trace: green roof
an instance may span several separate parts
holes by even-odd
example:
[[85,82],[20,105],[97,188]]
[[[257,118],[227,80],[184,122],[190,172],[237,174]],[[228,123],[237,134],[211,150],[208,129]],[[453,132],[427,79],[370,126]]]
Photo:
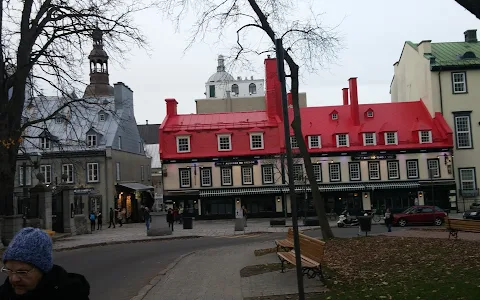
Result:
[[[443,43],[431,43],[431,54],[425,54],[424,56],[428,59],[435,58],[431,62],[431,70],[447,67],[448,68],[465,68],[480,67],[480,42],[445,42]],[[471,55],[472,52],[475,55]]]

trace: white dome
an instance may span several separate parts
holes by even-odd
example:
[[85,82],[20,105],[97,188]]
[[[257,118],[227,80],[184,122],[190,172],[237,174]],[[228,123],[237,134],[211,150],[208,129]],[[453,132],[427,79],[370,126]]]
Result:
[[210,76],[208,80],[208,82],[219,82],[230,81],[234,81],[234,77],[232,75],[225,71],[224,59],[223,55],[219,55],[218,57],[218,61],[217,72]]

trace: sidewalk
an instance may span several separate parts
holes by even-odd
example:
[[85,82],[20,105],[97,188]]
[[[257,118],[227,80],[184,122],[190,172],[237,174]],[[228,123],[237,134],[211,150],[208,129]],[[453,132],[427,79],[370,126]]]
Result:
[[[182,259],[175,267],[159,278],[159,282],[143,297],[139,295],[135,299],[152,300],[170,299],[183,300],[191,299],[204,300],[241,300],[250,297],[281,295],[297,293],[296,274],[295,269],[289,269],[284,273],[277,271],[246,277],[240,277],[240,270],[247,266],[274,263],[280,263],[275,253],[257,257],[253,254],[255,249],[270,248],[274,245],[272,241],[238,246],[232,246],[197,252]],[[321,292],[326,289],[318,279],[308,279],[305,275],[304,280],[305,292]]]
[[[101,230],[96,230],[91,234],[79,235],[71,236],[59,239],[54,243],[54,250],[62,250],[80,248],[91,246],[99,246],[108,244],[134,242],[154,240],[171,239],[191,238],[208,236],[212,237],[223,236],[229,236],[238,234],[261,233],[287,232],[289,227],[291,227],[291,221],[287,221],[287,226],[275,227],[270,227],[269,223],[270,219],[253,219],[248,221],[245,231],[234,231],[234,220],[193,221],[193,229],[183,229],[183,224],[175,224],[173,234],[165,236],[147,236],[145,224],[141,223],[129,224],[124,224],[123,227],[109,228],[106,226]],[[298,226],[302,230],[307,230],[318,229],[320,226]]]

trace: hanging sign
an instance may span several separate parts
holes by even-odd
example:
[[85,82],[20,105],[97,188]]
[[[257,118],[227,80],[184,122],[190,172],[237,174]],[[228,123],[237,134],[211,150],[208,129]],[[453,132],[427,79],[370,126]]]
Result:
[[249,160],[247,161],[219,161],[215,162],[215,166],[229,166],[246,165],[256,165],[258,164],[258,160]]

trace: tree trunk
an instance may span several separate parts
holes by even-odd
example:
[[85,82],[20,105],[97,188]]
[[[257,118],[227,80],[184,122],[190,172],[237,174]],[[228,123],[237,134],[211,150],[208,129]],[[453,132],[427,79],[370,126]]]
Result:
[[319,220],[319,224],[321,227],[323,239],[327,240],[335,237],[329,224],[326,214],[324,200],[321,196],[314,172],[312,163],[302,131],[301,124],[301,119],[299,101],[299,85],[298,72],[299,68],[285,50],[285,57],[290,69],[292,101],[294,116],[291,125],[298,144],[301,156],[303,159],[308,179],[310,184],[316,212]]
[[[15,144],[7,146],[10,139],[8,135],[6,140],[4,135],[0,134],[0,156],[0,180],[1,184],[0,193],[0,215],[11,215],[15,214],[14,209],[13,201],[16,168],[16,163],[18,147],[18,142],[15,142]],[[13,140],[13,136],[11,139]]]

